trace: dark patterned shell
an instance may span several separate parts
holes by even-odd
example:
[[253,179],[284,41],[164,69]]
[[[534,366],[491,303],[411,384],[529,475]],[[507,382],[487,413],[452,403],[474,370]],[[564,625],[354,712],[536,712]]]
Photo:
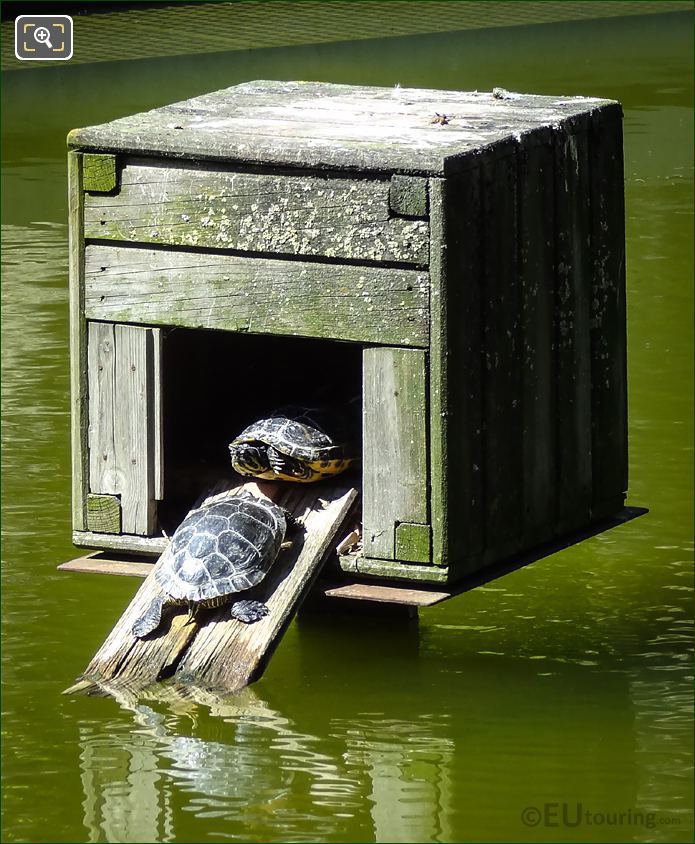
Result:
[[159,583],[170,596],[177,600],[202,601],[238,592],[252,587],[263,579],[277,556],[287,528],[284,511],[272,503],[244,492],[191,511],[173,534],[166,561],[155,575]]
[[280,452],[289,456],[308,461],[332,460],[351,456],[347,447],[348,437],[345,427],[339,414],[323,408],[313,409],[289,406],[274,411],[268,418],[261,419],[244,429],[233,444],[258,441],[274,447]]

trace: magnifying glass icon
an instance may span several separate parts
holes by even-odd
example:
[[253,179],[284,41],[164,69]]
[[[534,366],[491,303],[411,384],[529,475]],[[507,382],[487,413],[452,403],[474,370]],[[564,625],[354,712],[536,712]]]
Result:
[[50,39],[50,32],[47,27],[40,26],[35,29],[34,33],[34,37],[36,41],[40,44],[45,44],[50,48],[48,49],[53,49]]

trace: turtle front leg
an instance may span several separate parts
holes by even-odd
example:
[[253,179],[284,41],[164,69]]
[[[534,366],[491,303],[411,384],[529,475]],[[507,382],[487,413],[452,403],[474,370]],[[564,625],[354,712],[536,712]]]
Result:
[[267,452],[267,459],[271,469],[278,477],[289,480],[309,480],[312,475],[311,469],[305,464],[296,459],[281,453],[273,447],[268,447]]
[[163,608],[166,602],[165,598],[160,595],[154,597],[142,616],[136,620],[131,629],[132,635],[138,638],[143,638],[156,629],[161,622]]
[[231,617],[244,623],[251,624],[267,616],[270,611],[266,604],[255,600],[238,600],[232,606],[230,612]]

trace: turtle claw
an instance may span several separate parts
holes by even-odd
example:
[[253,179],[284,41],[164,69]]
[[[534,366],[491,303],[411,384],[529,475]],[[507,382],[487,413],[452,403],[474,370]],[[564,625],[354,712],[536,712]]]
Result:
[[251,624],[267,616],[270,611],[267,605],[259,601],[249,600],[241,600],[234,603],[231,608],[230,613],[231,617],[244,623]]
[[295,478],[301,480],[309,479],[311,475],[311,471],[308,466],[297,459],[281,453],[276,449],[272,447],[268,447],[267,452],[267,457],[270,468],[278,477],[289,479]]

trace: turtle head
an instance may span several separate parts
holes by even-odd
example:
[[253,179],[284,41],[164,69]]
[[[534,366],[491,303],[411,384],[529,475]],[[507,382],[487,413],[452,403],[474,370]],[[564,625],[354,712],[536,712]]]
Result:
[[232,465],[235,471],[242,475],[255,477],[259,477],[270,471],[270,468],[267,455],[267,446],[261,443],[237,442],[232,442],[229,446]]

